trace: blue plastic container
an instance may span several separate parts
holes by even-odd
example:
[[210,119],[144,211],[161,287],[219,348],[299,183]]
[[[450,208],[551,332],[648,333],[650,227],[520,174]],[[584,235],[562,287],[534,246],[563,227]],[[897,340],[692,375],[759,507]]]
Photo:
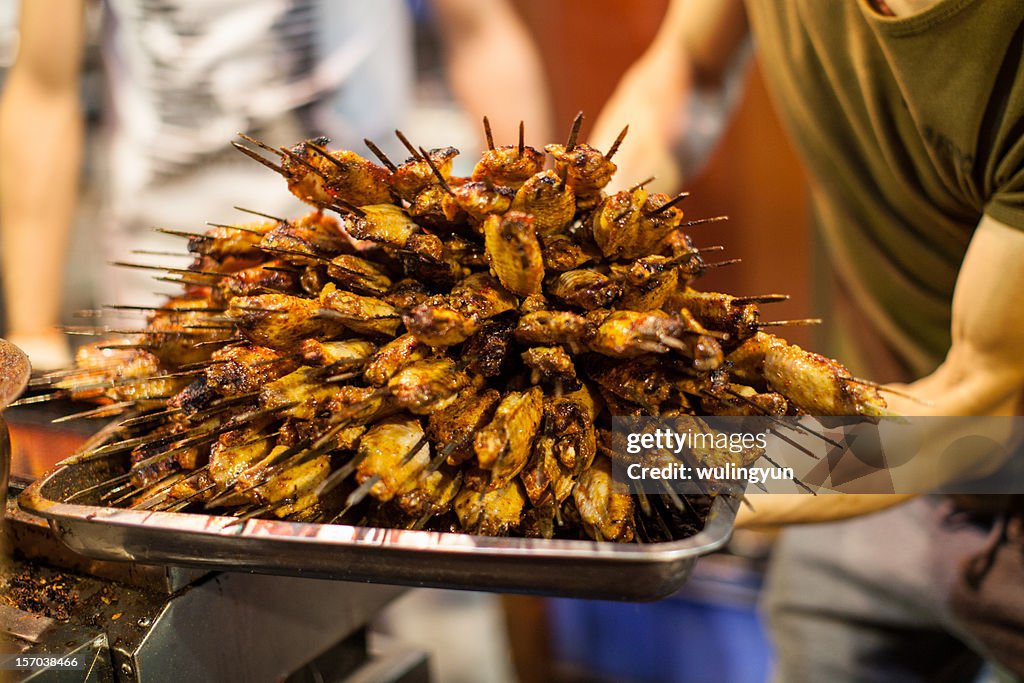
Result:
[[756,609],[756,600],[761,582],[761,573],[728,561],[733,558],[701,559],[688,583],[675,595],[654,603],[624,603],[559,599],[549,600],[548,614],[554,641],[554,656],[559,666],[597,680],[665,683],[764,683],[768,678],[771,666],[771,649]]

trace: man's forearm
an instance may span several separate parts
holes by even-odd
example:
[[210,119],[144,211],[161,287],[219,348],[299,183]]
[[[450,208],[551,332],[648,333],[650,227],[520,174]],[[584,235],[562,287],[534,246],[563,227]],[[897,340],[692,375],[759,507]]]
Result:
[[[886,396],[891,412],[906,416],[1020,415],[1024,396],[1024,320],[1012,305],[1024,295],[1024,269],[1019,268],[1024,256],[1024,233],[986,216],[980,221],[962,265],[955,288],[952,312],[952,345],[946,359],[933,373],[902,389],[921,401],[890,393]],[[963,458],[939,457],[959,435],[960,422],[935,420],[921,442],[916,456],[892,471],[895,490],[927,491],[963,478],[985,475],[1002,463],[1000,451]],[[902,501],[896,496],[819,495],[753,495],[754,509],[741,512],[742,524],[752,526],[828,521],[865,514]],[[1005,435],[989,434],[993,438],[1015,438],[1008,429]]]
[[737,528],[763,528],[793,524],[830,522],[870,514],[905,502],[915,496],[903,494],[823,494],[816,496],[808,494],[750,494],[746,496],[748,505],[744,503],[738,511],[736,524]]

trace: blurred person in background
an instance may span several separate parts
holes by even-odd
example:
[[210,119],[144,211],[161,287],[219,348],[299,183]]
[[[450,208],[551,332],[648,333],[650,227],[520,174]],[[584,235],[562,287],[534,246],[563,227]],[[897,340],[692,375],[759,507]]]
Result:
[[[690,0],[673,2],[652,45],[621,81],[597,123],[590,142],[606,147],[626,122],[631,133],[616,157],[620,182],[656,173],[662,190],[676,191],[683,180],[675,150],[687,132],[683,105],[695,87],[719,84],[733,53],[750,30],[773,98],[809,173],[813,212],[831,281],[817,284],[831,294],[826,352],[847,364],[856,376],[911,383],[904,388],[927,403],[886,395],[892,410],[901,415],[1020,415],[1024,402],[1024,318],[1015,307],[1024,295],[1024,5],[1017,0]],[[764,604],[778,652],[778,681],[972,681],[987,658],[1024,677],[1024,529],[1018,496],[952,500],[943,497],[752,495],[753,510],[741,509],[738,526],[823,523],[786,529],[775,551]],[[951,481],[974,463],[934,463],[936,481]]]
[[[107,0],[103,4],[101,49],[106,87],[103,111],[102,233],[95,252],[75,255],[76,261],[141,261],[132,251],[181,249],[181,243],[153,232],[154,226],[199,232],[207,222],[233,223],[250,219],[232,208],[237,205],[274,215],[294,216],[309,210],[291,197],[281,179],[229,147],[239,131],[279,146],[317,135],[331,137],[332,145],[366,154],[362,138],[374,139],[389,155],[405,157],[392,132],[410,122],[415,82],[411,8],[435,12],[444,40],[449,87],[476,127],[486,113],[498,140],[513,140],[522,118],[532,139],[549,139],[549,101],[539,56],[519,18],[505,0],[436,0],[429,4],[389,0],[369,2],[325,2],[317,0]],[[5,293],[6,336],[28,352],[37,371],[69,364],[65,336],[58,330],[69,236],[77,206],[84,134],[79,100],[87,0],[27,0],[21,3],[17,57],[7,77],[0,109],[0,265]],[[147,272],[105,267],[97,276],[100,303],[154,305],[159,287]],[[413,140],[430,148],[431,140]]]

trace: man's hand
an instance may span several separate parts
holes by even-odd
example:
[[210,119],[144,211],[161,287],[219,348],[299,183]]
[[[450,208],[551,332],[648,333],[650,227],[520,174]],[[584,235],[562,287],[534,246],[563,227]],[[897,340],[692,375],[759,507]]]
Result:
[[673,0],[656,37],[646,52],[627,72],[599,116],[588,142],[600,149],[607,150],[625,124],[630,126],[628,136],[614,159],[618,170],[608,190],[613,192],[629,187],[652,175],[657,178],[648,189],[671,193],[678,190],[684,181],[675,152],[687,129],[686,104],[695,84],[712,88],[720,85],[729,62],[746,33],[745,16],[741,0]]
[[647,186],[651,191],[674,192],[682,185],[683,180],[675,150],[686,127],[686,100],[691,90],[692,80],[689,62],[683,51],[674,49],[652,49],[629,69],[604,107],[589,138],[589,143],[604,151],[608,150],[623,127],[629,124],[629,133],[613,160],[618,169],[606,191],[615,192],[627,188],[653,175],[656,180]]
[[917,496],[908,494],[823,494],[815,496],[808,494],[766,494],[758,493],[745,496],[747,502],[742,504],[737,514],[735,528],[770,528],[789,524],[818,523],[840,520],[870,514],[905,502]]

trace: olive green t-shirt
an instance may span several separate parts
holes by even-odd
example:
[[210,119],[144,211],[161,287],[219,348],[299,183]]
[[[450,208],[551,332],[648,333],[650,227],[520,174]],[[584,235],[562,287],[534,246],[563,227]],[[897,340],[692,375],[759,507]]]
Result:
[[924,12],[901,18],[882,17],[864,0],[747,0],[749,18],[765,75],[778,108],[811,175],[812,199],[830,269],[869,326],[912,374],[925,374],[941,361],[950,343],[950,308],[955,280],[973,231],[984,213],[1013,227],[1024,227],[1024,0],[942,0]]

